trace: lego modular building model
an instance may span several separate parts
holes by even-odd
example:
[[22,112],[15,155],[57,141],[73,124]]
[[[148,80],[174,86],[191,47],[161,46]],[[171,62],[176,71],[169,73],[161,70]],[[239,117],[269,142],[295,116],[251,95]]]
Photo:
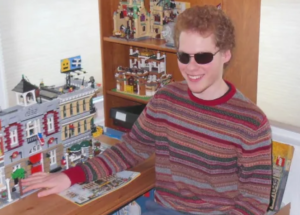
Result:
[[142,40],[148,38],[164,39],[162,33],[164,25],[174,21],[178,15],[188,7],[190,7],[190,3],[176,1],[172,0],[150,0],[150,9],[149,13],[145,7],[144,0],[120,0],[117,10],[113,13],[113,37],[121,38],[125,38],[128,40]]
[[42,82],[39,87],[32,84],[23,76],[21,81],[13,90],[16,94],[17,102],[16,106],[0,111],[0,208],[18,199],[24,195],[22,192],[23,188],[20,179],[27,177],[33,173],[42,172],[56,172],[60,171],[85,160],[94,155],[94,147],[99,148],[97,143],[95,147],[92,138],[92,134],[97,130],[94,124],[94,119],[96,111],[92,101],[98,91],[98,87],[95,84],[92,76],[88,82],[77,78],[73,78],[71,74],[76,73],[82,73],[81,64],[81,56],[71,58],[65,59],[61,61],[61,72],[66,74],[66,85],[59,87],[46,87]]
[[162,52],[145,49],[144,48],[130,47],[129,52],[129,68],[127,67],[120,66],[116,69],[115,73],[116,85],[116,90],[123,93],[132,94],[142,97],[149,97],[153,96],[158,89],[166,85],[172,81],[172,75],[166,73],[166,55]]

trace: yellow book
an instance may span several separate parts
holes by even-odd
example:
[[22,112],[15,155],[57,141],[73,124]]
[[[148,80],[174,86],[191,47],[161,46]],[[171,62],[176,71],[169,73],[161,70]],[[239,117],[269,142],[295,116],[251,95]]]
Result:
[[276,212],[280,210],[281,205],[287,181],[294,152],[294,147],[290,145],[274,141],[273,142],[272,149],[273,171],[272,191],[271,192],[271,200],[270,204],[269,209]]

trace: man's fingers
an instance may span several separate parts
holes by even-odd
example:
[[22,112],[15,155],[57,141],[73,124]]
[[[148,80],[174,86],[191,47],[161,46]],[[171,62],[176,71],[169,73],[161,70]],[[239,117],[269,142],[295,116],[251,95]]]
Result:
[[21,181],[22,185],[26,186],[27,184],[27,186],[30,185],[42,183],[45,183],[46,181],[44,177],[41,177],[37,178],[33,178],[29,180],[23,180]]
[[23,182],[28,182],[38,179],[44,178],[48,175],[46,174],[47,175],[43,174],[35,174],[37,175],[32,175],[27,178],[20,180]]
[[41,197],[48,196],[48,195],[56,193],[56,189],[55,188],[51,188],[51,189],[44,190],[38,193],[38,197]]
[[29,191],[32,190],[37,189],[50,187],[48,183],[37,183],[39,184],[34,184],[27,187],[23,190],[24,193]]
[[32,177],[37,176],[45,176],[49,175],[49,173],[41,172],[37,172],[39,173],[35,173],[31,175]]

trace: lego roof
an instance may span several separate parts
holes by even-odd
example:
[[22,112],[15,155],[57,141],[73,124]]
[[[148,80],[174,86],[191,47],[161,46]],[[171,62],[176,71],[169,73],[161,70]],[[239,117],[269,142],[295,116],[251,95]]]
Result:
[[33,85],[22,77],[22,79],[17,86],[16,85],[12,91],[20,93],[23,93],[38,89],[38,87],[34,85]]

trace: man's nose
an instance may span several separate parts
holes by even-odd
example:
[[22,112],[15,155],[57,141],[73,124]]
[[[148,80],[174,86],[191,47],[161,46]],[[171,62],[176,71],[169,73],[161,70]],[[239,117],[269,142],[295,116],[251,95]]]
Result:
[[192,57],[191,55],[190,60],[187,66],[188,69],[191,70],[195,69],[197,66],[197,62],[195,60],[193,55]]

